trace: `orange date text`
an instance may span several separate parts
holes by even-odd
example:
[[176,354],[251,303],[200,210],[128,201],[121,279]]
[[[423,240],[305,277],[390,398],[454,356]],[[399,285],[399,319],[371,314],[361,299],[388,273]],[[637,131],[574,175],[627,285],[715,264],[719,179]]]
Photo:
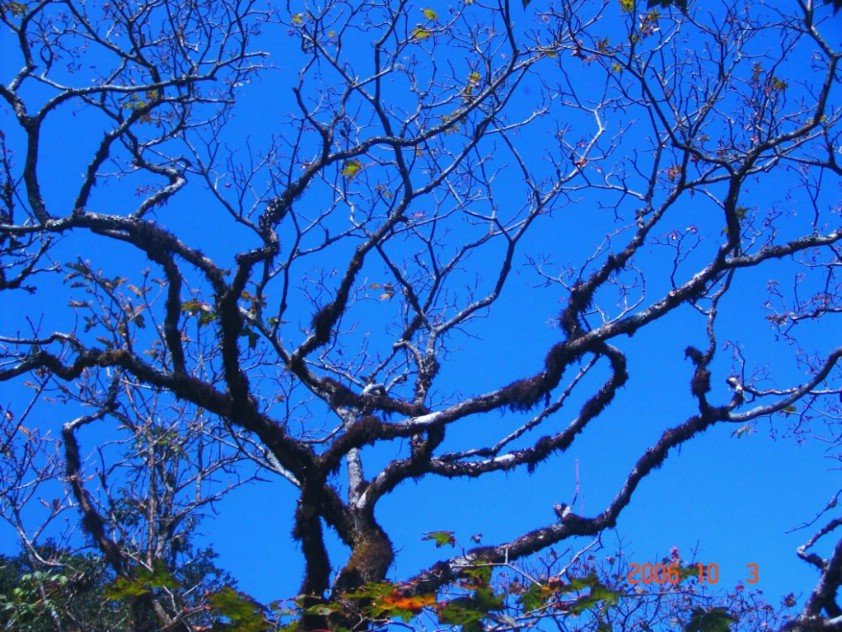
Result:
[[[704,564],[698,563],[693,566],[680,566],[676,564],[654,564],[646,563],[642,564],[630,563],[627,579],[630,584],[671,584],[675,585],[685,579],[694,577],[698,578],[699,583],[717,584],[719,580],[719,565],[715,563]],[[744,581],[748,584],[756,584],[759,580],[759,565],[750,562],[746,565],[747,575]]]

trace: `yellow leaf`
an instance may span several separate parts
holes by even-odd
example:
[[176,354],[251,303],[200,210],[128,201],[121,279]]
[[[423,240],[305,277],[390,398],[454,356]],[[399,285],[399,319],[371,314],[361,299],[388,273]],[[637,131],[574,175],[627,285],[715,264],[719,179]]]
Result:
[[422,9],[423,14],[426,19],[433,21],[437,21],[437,13],[433,9],[425,8],[427,9]]
[[350,159],[345,162],[341,173],[343,177],[348,178],[346,179],[351,180],[359,173],[362,168],[362,163],[357,159]]
[[426,39],[430,37],[432,33],[428,30],[420,26],[418,26],[412,31],[411,35],[412,39],[417,40],[422,40]]
[[292,22],[296,25],[300,25],[304,23],[303,14],[301,13],[296,13],[291,16]]

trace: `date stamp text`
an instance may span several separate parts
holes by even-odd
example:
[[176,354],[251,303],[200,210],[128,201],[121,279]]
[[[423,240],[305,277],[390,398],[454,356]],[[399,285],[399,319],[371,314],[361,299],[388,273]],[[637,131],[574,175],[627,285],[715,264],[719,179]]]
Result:
[[[717,584],[719,580],[719,565],[715,563],[704,564],[698,563],[692,566],[680,566],[676,564],[654,564],[646,563],[642,564],[630,563],[626,581],[633,585],[638,584],[677,584],[686,579],[696,577],[700,583]],[[748,584],[755,584],[759,582],[759,564],[749,562],[746,566],[746,576],[743,581]]]

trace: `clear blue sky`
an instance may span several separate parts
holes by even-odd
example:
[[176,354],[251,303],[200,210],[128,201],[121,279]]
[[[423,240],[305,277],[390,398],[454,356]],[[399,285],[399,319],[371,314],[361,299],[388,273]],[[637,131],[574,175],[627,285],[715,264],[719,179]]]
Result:
[[[822,424],[800,437],[790,432],[794,420],[783,416],[755,424],[753,432],[736,438],[735,427],[718,426],[676,451],[641,484],[614,533],[605,533],[603,555],[613,554],[620,537],[628,561],[652,562],[677,546],[686,558],[697,548],[697,561],[719,564],[722,587],[747,579],[746,564],[759,565],[760,587],[773,603],[789,591],[808,592],[818,576],[794,555],[813,530],[790,531],[811,519],[839,490],[837,444],[814,440],[829,433]],[[484,544],[494,544],[553,521],[554,502],[570,502],[579,484],[575,510],[587,516],[599,512],[610,501],[640,455],[668,429],[697,412],[687,387],[694,372],[684,347],[706,345],[704,317],[684,308],[651,329],[615,343],[628,355],[630,379],[610,408],[589,426],[566,454],[551,459],[530,475],[524,470],[479,481],[426,480],[404,485],[379,505],[378,517],[397,547],[393,578],[405,578],[443,555],[421,537],[430,530],[452,530],[462,546],[471,547],[470,536],[482,532]],[[553,324],[566,296],[558,285],[542,288],[524,255],[547,255],[556,274],[567,264],[580,265],[609,230],[618,228],[600,203],[615,193],[580,191],[550,217],[538,218],[532,235],[520,245],[510,283],[488,317],[473,321],[466,335],[454,336],[436,388],[443,398],[479,394],[541,369],[547,349],[560,339],[561,331]],[[295,595],[301,578],[300,552],[290,536],[296,496],[288,483],[275,480],[242,488],[230,494],[200,526],[202,537],[220,554],[219,565],[232,573],[245,591],[264,601]],[[740,349],[752,370],[769,374],[765,385],[792,386],[804,377],[794,362],[797,349],[778,337],[765,318],[768,281],[791,279],[798,268],[789,260],[737,276],[734,290],[722,304],[711,400],[725,403],[731,395],[724,381],[735,368],[729,344]],[[239,142],[235,159],[247,162],[243,139],[257,152],[288,131],[283,114],[294,109],[292,87],[302,55],[293,37],[260,42],[271,51],[269,71],[242,89],[224,138],[230,147]],[[41,172],[55,208],[65,210],[102,123],[90,109],[67,107],[57,113],[44,142]],[[231,261],[236,248],[248,247],[245,234],[232,224],[195,181],[155,216],[211,256]],[[745,191],[745,204],[760,216],[779,208],[782,231],[804,231],[804,199],[794,175],[783,170],[758,178],[756,188]],[[0,334],[16,330],[33,311],[44,310],[44,332],[60,328],[66,313],[52,308],[71,292],[56,280],[33,298],[4,293],[0,317]],[[710,198],[687,199],[660,233],[668,244],[671,230],[716,240],[723,222]],[[131,277],[150,264],[121,248],[112,250],[68,237],[60,249],[90,259],[92,266]],[[607,139],[616,134],[618,160],[650,145],[642,109],[606,112]],[[527,164],[549,173],[545,155],[553,127],[566,112],[554,109],[551,115],[515,135]],[[502,150],[488,165],[500,171],[493,190],[501,207],[511,214],[523,204],[524,186],[511,158]],[[512,426],[515,416],[492,413],[450,429],[446,446],[465,446],[494,429]],[[640,264],[647,277],[647,302],[667,291],[670,250],[652,246]],[[598,96],[606,79],[578,60],[566,57],[558,62],[584,99]],[[839,344],[838,321],[799,324],[803,348],[819,353]],[[527,78],[510,110],[513,117],[528,115],[541,82],[564,84],[565,76],[548,64],[546,74]],[[116,181],[96,200],[102,209],[118,212],[136,203],[132,182]],[[375,300],[361,309],[361,332],[371,331],[375,341],[389,306]],[[467,281],[476,273],[482,288],[492,281],[481,273],[500,254],[491,247],[468,261]],[[3,31],[0,79],[4,84],[20,64],[13,43]],[[369,474],[402,451],[397,443],[365,454]],[[23,404],[19,382],[0,384],[0,404],[16,410]],[[363,60],[371,48],[363,31],[347,40],[347,58]],[[8,106],[0,106],[0,124],[12,148],[21,149]],[[588,137],[593,122],[580,113],[569,115],[570,135]],[[54,407],[46,406],[40,423],[55,436],[65,420]],[[524,14],[516,6],[518,26],[528,32],[543,4],[536,0]],[[793,60],[776,70],[798,92],[800,67]],[[825,183],[818,204],[826,208],[841,194],[838,180]],[[372,263],[362,273],[371,284],[388,278],[384,267]],[[14,536],[0,525],[0,551],[15,551]],[[329,193],[318,186],[302,204],[318,205]],[[343,264],[334,254],[313,260],[312,268]],[[575,400],[551,428],[564,427],[581,399]],[[457,55],[438,48],[439,62],[464,63]],[[82,433],[84,452],[94,450],[97,434]],[[306,87],[313,98],[324,88],[311,78]],[[754,47],[775,49],[776,40],[760,41]],[[342,547],[333,547],[334,564],[343,559]]]

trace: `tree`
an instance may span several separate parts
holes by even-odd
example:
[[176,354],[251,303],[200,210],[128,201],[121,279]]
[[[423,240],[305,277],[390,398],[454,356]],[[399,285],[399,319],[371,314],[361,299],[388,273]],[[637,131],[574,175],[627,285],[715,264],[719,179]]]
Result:
[[[106,632],[129,629],[150,618],[132,610],[137,598],[154,591],[156,600],[165,603],[172,601],[177,587],[184,615],[195,629],[215,624],[226,610],[220,598],[237,583],[214,565],[212,551],[195,551],[191,561],[180,565],[177,578],[158,565],[151,573],[140,574],[129,581],[114,576],[102,557],[94,554],[81,555],[61,550],[49,542],[36,550],[36,561],[32,562],[33,550],[16,557],[0,556],[0,623],[6,629],[27,630],[31,632],[45,632],[58,629]],[[159,629],[155,619],[146,623],[152,629]],[[208,600],[207,594],[216,595]]]
[[[0,88],[3,105],[0,287],[9,306],[0,343],[3,394],[4,519],[17,530],[27,559],[37,559],[40,539],[71,508],[128,601],[133,629],[197,629],[194,613],[232,595],[220,584],[196,602],[196,583],[182,578],[194,526],[220,498],[246,481],[266,478],[295,488],[294,533],[303,557],[300,628],[368,627],[381,597],[419,600],[466,580],[472,604],[488,614],[500,605],[475,577],[492,566],[514,563],[576,537],[594,537],[615,525],[638,487],[674,452],[710,428],[726,425],[740,438],[766,419],[774,430],[840,445],[840,356],[834,320],[842,310],[839,276],[839,46],[832,8],[814,3],[643,7],[641,2],[458,2],[445,7],[388,2],[261,5],[251,0],[73,3],[0,3],[8,59]],[[571,498],[539,526],[512,539],[459,552],[395,584],[386,584],[397,548],[375,510],[393,494],[411,498],[413,480],[472,479],[545,467],[622,410],[635,410],[631,424],[661,424],[602,508],[586,511]],[[831,502],[801,554],[820,574],[793,629],[838,624],[837,588],[842,581],[842,539],[827,556],[808,551],[840,525]],[[517,363],[498,357],[524,331],[532,336]],[[750,341],[763,325],[781,342],[773,352]],[[657,386],[640,379],[662,360],[668,363]],[[348,552],[340,562],[327,554],[333,532]],[[496,372],[487,373],[472,338],[479,335]],[[48,432],[55,418],[62,419],[59,445]],[[58,547],[70,552],[70,532]]]

